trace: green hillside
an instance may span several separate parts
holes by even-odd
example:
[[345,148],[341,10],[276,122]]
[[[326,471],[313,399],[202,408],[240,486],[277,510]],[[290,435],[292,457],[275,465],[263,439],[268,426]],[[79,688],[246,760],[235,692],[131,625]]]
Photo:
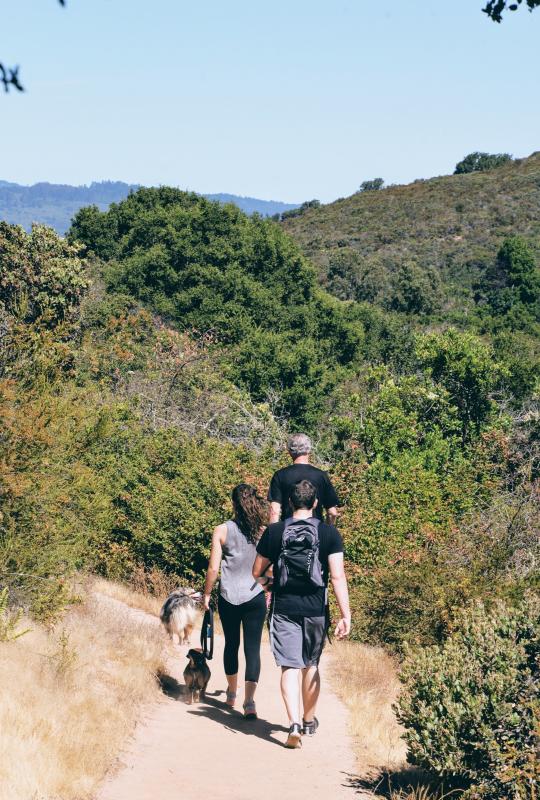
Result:
[[[11,612],[6,601],[35,619],[53,624],[77,597],[81,573],[95,573],[153,588],[167,581],[202,585],[213,527],[229,515],[232,486],[246,480],[265,493],[273,470],[285,463],[283,444],[287,431],[309,430],[316,444],[316,459],[330,470],[344,510],[339,518],[350,585],[354,638],[384,645],[409,658],[401,710],[414,758],[436,770],[494,730],[473,770],[459,766],[458,775],[495,788],[481,797],[506,800],[508,783],[527,787],[535,753],[533,680],[538,664],[532,639],[538,624],[539,503],[538,320],[540,277],[531,244],[509,227],[484,274],[475,315],[462,314],[460,329],[442,309],[440,325],[427,312],[388,310],[371,303],[338,300],[317,284],[316,271],[281,225],[175,188],[141,189],[103,213],[95,205],[79,211],[66,240],[47,227],[0,226],[0,587],[0,641],[11,636],[18,612]],[[418,269],[397,269],[399,297],[414,306],[416,285],[429,295]],[[478,704],[483,687],[470,684],[470,655],[482,670],[498,665],[484,706]],[[456,674],[466,689],[455,703]],[[463,707],[470,710],[469,728],[463,733]],[[448,729],[457,731],[452,739],[436,737]]]
[[284,220],[283,226],[300,245],[303,251],[318,267],[322,280],[337,297],[371,301],[386,307],[400,306],[395,296],[396,273],[404,263],[408,263],[430,299],[425,310],[462,315],[473,303],[474,285],[492,263],[505,237],[517,234],[525,238],[537,254],[540,250],[540,151],[527,158],[513,161],[490,171],[439,177],[375,191],[364,191]]

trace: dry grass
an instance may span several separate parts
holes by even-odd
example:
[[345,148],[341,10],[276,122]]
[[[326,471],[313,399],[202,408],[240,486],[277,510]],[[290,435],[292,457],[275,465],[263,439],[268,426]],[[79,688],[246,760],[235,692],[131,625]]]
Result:
[[[93,579],[92,584],[94,591],[106,595],[135,609],[142,610],[158,618],[162,606],[169,593],[179,586],[178,579],[168,577],[156,570],[154,573],[146,573],[146,578],[140,579],[135,575],[130,585],[107,580],[97,577]],[[216,633],[222,633],[219,615],[215,612],[214,623]],[[201,624],[203,608],[201,604],[201,619],[197,620],[193,641],[198,639],[198,630]],[[151,575],[151,582],[149,587],[148,575]]]
[[390,794],[390,800],[448,800],[451,798],[457,798],[458,796],[457,790],[446,792],[446,793],[442,790],[435,792],[428,787],[422,786],[406,789],[392,790]]
[[55,629],[48,631],[32,623],[31,632],[14,641],[0,644],[0,800],[83,800],[90,798],[133,728],[143,703],[155,701],[161,696],[155,677],[161,666],[163,638],[160,628],[143,620],[134,620],[120,606],[106,598],[91,596],[83,605],[72,610]]
[[133,572],[128,583],[121,583],[97,577],[93,579],[93,586],[94,590],[120,601],[133,608],[138,609],[159,617],[160,610],[167,596],[174,590],[183,585],[177,576],[166,574],[158,569],[146,570],[142,567],[137,567]]
[[167,595],[159,597],[147,592],[140,592],[135,590],[126,584],[110,581],[98,577],[93,580],[93,587],[94,591],[112,598],[125,604],[133,608],[141,610],[154,616],[159,617],[160,610]]
[[398,695],[399,685],[395,661],[381,649],[351,642],[336,642],[332,648],[332,655],[336,672],[335,689],[349,708],[351,734],[354,741],[360,775],[368,778],[384,771],[398,769],[406,764],[406,748],[401,736],[401,731],[391,707]]

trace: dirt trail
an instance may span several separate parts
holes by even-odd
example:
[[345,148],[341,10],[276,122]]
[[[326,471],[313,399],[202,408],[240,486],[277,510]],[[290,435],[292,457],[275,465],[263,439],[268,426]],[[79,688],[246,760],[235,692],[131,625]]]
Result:
[[[291,800],[306,797],[310,800],[356,800],[362,796],[349,783],[354,772],[354,757],[347,731],[347,713],[345,707],[331,691],[327,677],[329,673],[328,656],[323,656],[321,667],[323,682],[318,714],[321,724],[318,733],[298,750],[288,750],[283,745],[286,735],[286,720],[278,685],[280,675],[266,642],[262,648],[262,671],[256,699],[259,717],[258,721],[246,721],[239,711],[229,712],[225,705],[225,681],[222,663],[223,638],[216,635],[214,657],[210,664],[212,674],[206,701],[190,706],[184,702],[182,673],[186,663],[187,646],[176,646],[167,664],[169,678],[164,681],[165,699],[149,711],[137,727],[133,738],[120,760],[119,768],[107,779],[95,800],[193,800],[205,797],[215,800],[251,800],[255,797],[271,795],[279,800]],[[152,624],[160,624],[151,616],[132,610],[139,617],[143,616]],[[241,709],[243,698],[239,692],[236,708]]]

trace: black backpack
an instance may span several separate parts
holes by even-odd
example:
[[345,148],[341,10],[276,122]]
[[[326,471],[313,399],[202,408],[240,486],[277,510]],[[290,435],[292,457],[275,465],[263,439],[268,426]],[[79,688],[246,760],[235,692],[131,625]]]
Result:
[[278,584],[280,590],[302,593],[304,591],[310,592],[314,589],[325,586],[322,574],[322,567],[319,554],[319,520],[315,518],[305,519],[296,519],[290,518],[285,521],[285,528],[282,536],[281,549],[277,562]]

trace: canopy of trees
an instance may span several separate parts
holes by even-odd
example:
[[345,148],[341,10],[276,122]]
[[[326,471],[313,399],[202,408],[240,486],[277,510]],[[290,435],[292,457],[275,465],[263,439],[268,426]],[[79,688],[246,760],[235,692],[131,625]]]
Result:
[[483,152],[475,152],[468,155],[461,161],[457,164],[455,169],[454,174],[460,174],[490,170],[502,165],[512,160],[512,156],[506,153],[500,154],[491,154]]
[[375,191],[382,189],[384,185],[384,179],[380,178],[374,178],[376,179],[367,180],[362,182],[359,189],[360,192]]

